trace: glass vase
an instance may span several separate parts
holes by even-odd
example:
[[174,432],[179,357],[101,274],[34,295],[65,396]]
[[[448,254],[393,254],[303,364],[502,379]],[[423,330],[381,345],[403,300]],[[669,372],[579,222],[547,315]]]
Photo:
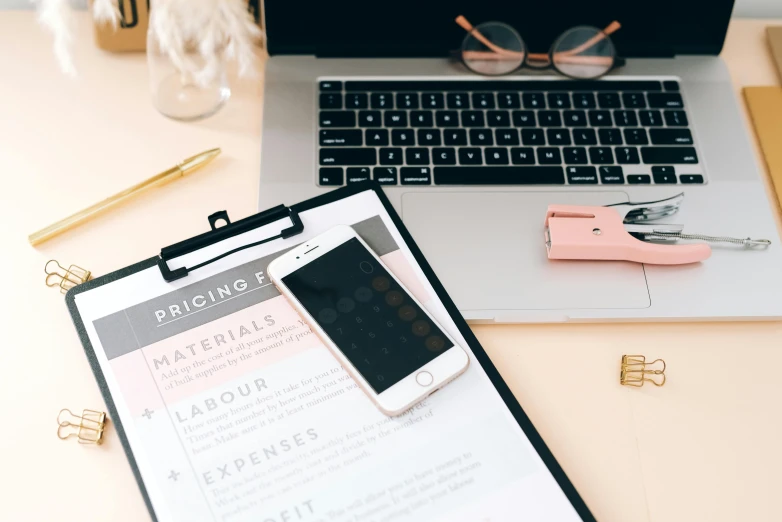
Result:
[[231,92],[227,77],[225,56],[219,51],[209,56],[203,56],[199,51],[199,41],[184,42],[181,52],[172,52],[164,46],[158,36],[159,22],[155,17],[155,10],[152,6],[147,37],[147,56],[151,93],[154,105],[160,113],[175,120],[192,121],[208,117],[217,112],[230,98]]

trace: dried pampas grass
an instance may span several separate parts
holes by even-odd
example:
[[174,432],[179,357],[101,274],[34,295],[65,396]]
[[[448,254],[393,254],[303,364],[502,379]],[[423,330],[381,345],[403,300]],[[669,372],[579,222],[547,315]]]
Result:
[[[72,20],[73,16],[72,9],[67,0],[30,0],[37,8],[39,22],[54,35],[54,52],[61,69],[66,74],[70,76],[76,76],[76,69],[72,59],[70,46],[72,39]],[[93,0],[92,7],[93,18],[97,21],[109,23],[116,28],[120,20],[120,15],[117,4],[117,0]]]
[[[249,13],[245,0],[152,0],[152,10],[150,28],[159,46],[158,51],[164,53],[181,72],[190,75],[198,84],[207,85],[221,69],[221,63],[227,59],[236,60],[239,66],[239,74],[244,77],[253,73],[254,46],[261,36],[261,32]],[[30,0],[37,6],[39,22],[54,35],[54,53],[63,72],[71,76],[76,76],[76,69],[72,59],[70,46],[72,39],[72,11],[68,0]],[[117,0],[93,0],[91,4],[92,15],[96,21],[108,23],[116,29],[121,19]]]
[[240,77],[254,73],[254,46],[262,33],[248,11],[246,0],[154,0],[150,24],[150,29],[157,41],[158,51],[167,55],[179,72],[193,79],[197,85],[206,86],[221,72],[224,60],[237,60]]

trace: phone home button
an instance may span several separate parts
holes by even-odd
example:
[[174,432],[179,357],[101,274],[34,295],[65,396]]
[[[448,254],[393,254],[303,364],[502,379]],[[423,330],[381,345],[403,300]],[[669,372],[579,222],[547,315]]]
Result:
[[431,373],[427,371],[420,371],[416,376],[416,380],[419,385],[423,386],[427,386],[431,385],[433,381],[433,377]]

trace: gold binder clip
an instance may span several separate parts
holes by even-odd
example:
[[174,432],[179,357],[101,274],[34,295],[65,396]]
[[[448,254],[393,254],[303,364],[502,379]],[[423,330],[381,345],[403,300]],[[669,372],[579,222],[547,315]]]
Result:
[[[647,364],[644,355],[623,355],[622,359],[620,377],[620,384],[627,386],[642,387],[645,382],[650,382],[659,387],[664,385],[666,381],[665,371],[666,367],[665,361],[661,359],[657,359]],[[651,369],[653,365],[658,365],[658,369]],[[657,364],[661,362],[661,367]]]
[[81,417],[76,415],[68,409],[62,409],[59,413],[57,418],[58,426],[57,435],[60,439],[65,440],[72,437],[77,437],[79,442],[83,444],[101,444],[105,425],[106,413],[93,410],[84,409]]
[[73,287],[83,283],[91,279],[91,272],[76,265],[71,265],[67,270],[63,267],[55,260],[50,260],[45,264],[46,281],[46,285],[52,287],[59,286],[61,293],[64,294]]

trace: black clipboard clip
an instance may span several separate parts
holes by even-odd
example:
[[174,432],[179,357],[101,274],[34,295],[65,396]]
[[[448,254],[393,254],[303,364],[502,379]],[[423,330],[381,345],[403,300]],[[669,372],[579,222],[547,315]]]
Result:
[[[167,247],[162,248],[157,264],[165,281],[170,282],[186,277],[190,272],[240,251],[260,245],[278,239],[284,239],[302,233],[304,226],[295,208],[280,205],[233,223],[230,220],[226,211],[220,211],[208,216],[209,223],[212,230],[205,233]],[[249,231],[287,217],[291,219],[292,226],[284,229],[277,235],[238,247],[191,267],[182,267],[174,270],[170,270],[166,261],[201,249],[226,239]],[[217,224],[222,221],[226,224],[221,226]]]

